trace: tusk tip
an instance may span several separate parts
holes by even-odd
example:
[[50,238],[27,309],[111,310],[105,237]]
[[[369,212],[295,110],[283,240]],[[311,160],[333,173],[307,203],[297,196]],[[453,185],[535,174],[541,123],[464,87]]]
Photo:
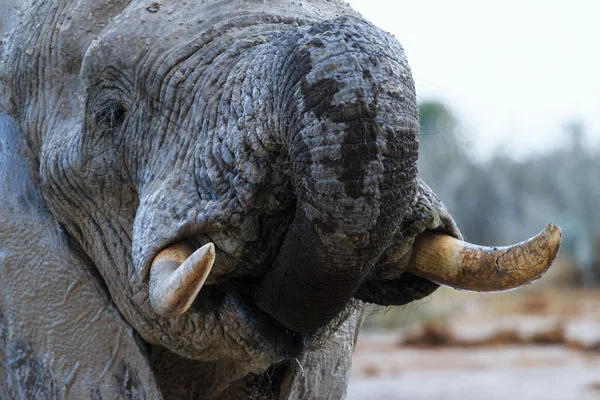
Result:
[[542,243],[542,247],[547,249],[548,253],[547,263],[544,269],[544,273],[553,264],[559,252],[562,241],[562,229],[557,225],[553,223],[549,223],[544,230],[533,239],[540,238]]
[[559,226],[554,224],[555,223],[549,223],[546,227],[543,232],[547,233],[549,239],[549,243],[554,245],[556,246],[560,246],[562,239],[562,230]]
[[559,226],[554,224],[555,223],[549,223],[545,229],[548,233],[550,239],[549,242],[557,247],[560,247],[562,239],[562,230]]
[[214,263],[216,255],[214,244],[211,242],[201,247],[192,254],[190,258],[195,265],[194,268],[198,277],[203,274],[208,275]]
[[215,255],[215,247],[213,243],[211,242],[208,243],[200,248],[200,250],[204,248],[208,256],[214,257]]

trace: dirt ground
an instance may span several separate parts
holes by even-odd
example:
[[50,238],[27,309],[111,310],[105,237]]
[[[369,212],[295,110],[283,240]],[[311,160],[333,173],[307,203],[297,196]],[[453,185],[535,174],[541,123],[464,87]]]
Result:
[[429,299],[391,312],[373,312],[362,330],[353,360],[353,372],[348,391],[348,400],[389,399],[431,400],[444,399],[490,399],[556,400],[600,399],[600,292],[564,289],[532,289],[517,292],[489,295],[455,292],[448,289],[441,289]]

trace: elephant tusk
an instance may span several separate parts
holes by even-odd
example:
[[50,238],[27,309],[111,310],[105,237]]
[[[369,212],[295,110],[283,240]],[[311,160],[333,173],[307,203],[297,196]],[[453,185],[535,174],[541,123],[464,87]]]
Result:
[[150,304],[157,313],[163,316],[173,316],[180,315],[187,311],[198,294],[211,270],[215,259],[215,251],[213,243],[209,243],[194,252],[188,241],[181,241],[164,249],[154,258],[150,272],[149,289]]
[[562,236],[561,229],[553,224],[549,224],[542,232],[526,241],[508,247],[483,247],[464,242],[444,234],[433,232],[426,232],[418,236],[414,244],[408,271],[418,276],[433,282],[458,289],[482,292],[494,292],[511,290],[530,283],[541,277],[552,264],[559,250]]

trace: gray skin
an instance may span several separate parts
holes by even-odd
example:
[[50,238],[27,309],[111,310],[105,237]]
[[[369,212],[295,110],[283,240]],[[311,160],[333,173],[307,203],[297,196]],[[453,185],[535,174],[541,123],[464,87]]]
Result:
[[[344,398],[363,302],[398,306],[431,294],[438,287],[405,271],[414,238],[427,229],[461,236],[441,202],[417,176],[418,114],[414,86],[405,54],[396,39],[372,25],[341,1],[187,1],[67,0],[15,2],[0,0],[1,29],[0,102],[0,383],[1,398],[226,398]],[[160,317],[148,303],[148,278],[152,259],[161,249],[184,238],[197,247],[213,241],[217,257],[211,276],[188,312],[176,317]]]

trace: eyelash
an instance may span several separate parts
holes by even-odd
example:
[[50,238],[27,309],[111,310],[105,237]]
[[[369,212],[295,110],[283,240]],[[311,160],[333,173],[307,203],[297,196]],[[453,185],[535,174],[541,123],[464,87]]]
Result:
[[121,125],[125,119],[127,111],[123,105],[119,102],[109,102],[101,107],[96,113],[94,117],[94,121],[97,126],[104,126],[113,129]]

